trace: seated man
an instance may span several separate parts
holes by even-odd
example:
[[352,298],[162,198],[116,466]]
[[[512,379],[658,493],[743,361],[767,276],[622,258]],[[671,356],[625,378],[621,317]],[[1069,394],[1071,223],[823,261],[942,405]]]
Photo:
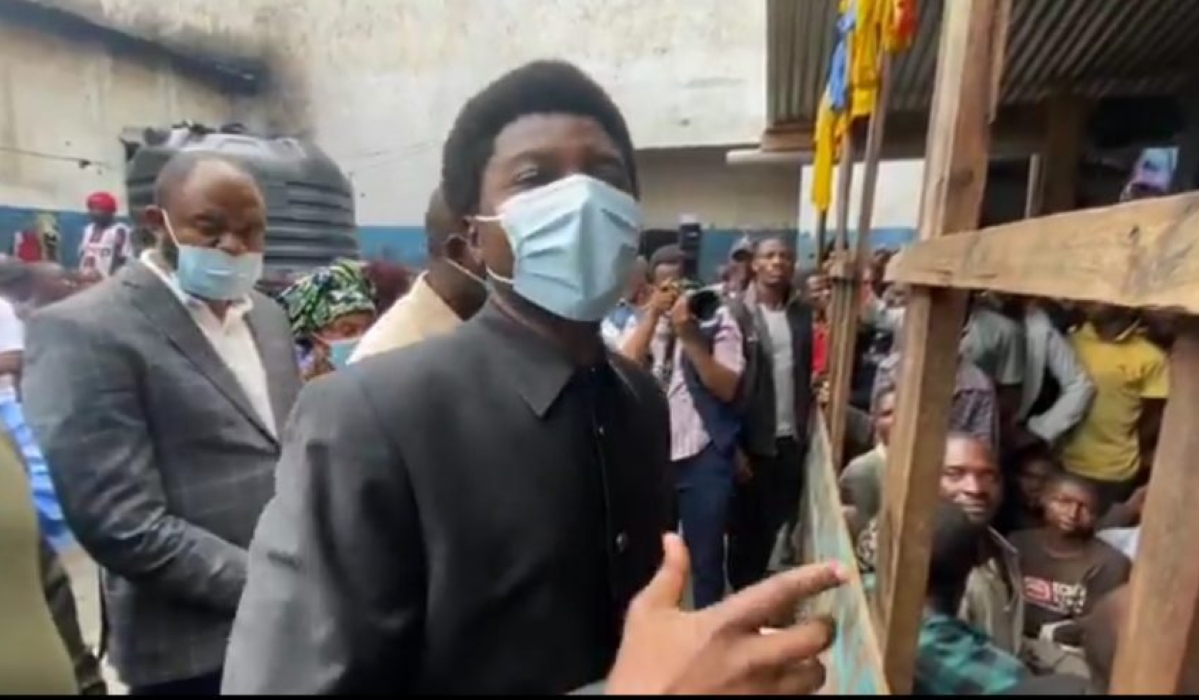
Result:
[[1089,674],[1078,650],[1078,620],[1089,613],[1099,598],[1127,582],[1132,568],[1128,559],[1115,548],[1095,536],[1099,497],[1096,485],[1080,477],[1060,471],[1049,478],[1041,495],[1044,526],[1011,535],[1011,541],[1019,553],[1026,603],[1024,656],[1035,670],[1085,676]]
[[1043,627],[1077,620],[1090,612],[1096,600],[1127,582],[1132,568],[1128,559],[1116,549],[1095,536],[1098,505],[1097,488],[1085,479],[1062,472],[1052,476],[1046,485],[1042,498],[1045,526],[1016,533],[1009,539],[1020,555],[1020,566],[1024,579],[1024,595],[1027,602],[1025,635],[1035,638],[1040,636]]
[[935,515],[932,536],[930,569],[924,618],[920,630],[915,668],[914,693],[920,695],[981,695],[1004,694],[1014,688],[1030,674],[1017,657],[996,645],[984,632],[960,619],[956,613],[963,602],[968,580],[975,565],[977,553],[988,535],[985,525],[972,519],[959,507],[942,500]]
[[[980,540],[958,614],[959,618],[985,632],[996,645],[1012,654],[1019,654],[1024,624],[1023,587],[1017,554],[1008,542],[991,527],[1002,496],[1002,478],[990,448],[986,442],[975,436],[952,432],[948,437],[940,485],[940,498],[959,507],[967,517],[985,530],[986,535]],[[857,544],[857,554],[863,570],[873,570],[877,548],[878,518],[874,518],[862,533]]]
[[1015,473],[1015,482],[1009,486],[1000,519],[1002,523],[999,529],[1004,532],[1010,532],[1036,529],[1044,525],[1043,496],[1047,482],[1060,469],[1049,450],[1042,444],[1035,443],[1014,452],[1011,457]]
[[839,484],[845,504],[853,509],[851,520],[851,531],[856,532],[877,515],[881,502],[882,484],[886,461],[886,448],[889,442],[894,413],[896,392],[893,387],[888,387],[873,401],[872,416],[876,443],[874,449],[852,460],[841,474]]

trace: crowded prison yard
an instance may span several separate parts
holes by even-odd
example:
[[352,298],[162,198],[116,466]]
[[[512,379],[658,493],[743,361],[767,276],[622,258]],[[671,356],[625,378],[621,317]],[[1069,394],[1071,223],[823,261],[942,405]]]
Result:
[[[1199,118],[1164,37],[1149,87],[1134,89],[1113,48],[1123,28],[1199,26],[1195,7],[1167,0],[1121,5],[1033,0],[753,0],[764,5],[761,53],[771,113],[759,147],[731,152],[713,167],[789,174],[790,228],[717,229],[685,179],[667,204],[640,123],[645,104],[629,104],[581,46],[561,45],[555,57],[476,65],[425,160],[372,160],[396,189],[422,181],[414,257],[384,254],[355,228],[356,170],[320,147],[335,123],[304,133],[240,125],[202,126],[184,112],[131,147],[120,127],[74,115],[128,157],[70,201],[70,215],[32,213],[1,234],[0,296],[0,694],[155,696],[417,694],[1089,695],[1199,692],[1199,567],[1177,551],[1199,545],[1199,528],[1188,519],[1199,402],[1198,259]],[[22,0],[0,14],[17,31],[99,32],[90,10]],[[1070,45],[1087,69],[1037,68],[1056,12],[1085,14]],[[0,183],[40,148],[0,110]],[[872,235],[883,199],[902,188],[914,208],[907,238]],[[812,99],[787,120],[775,116],[800,70],[817,77]],[[923,160],[911,182],[886,173],[897,152]],[[735,187],[727,195],[751,209],[764,197]],[[15,71],[8,78],[26,94],[46,89]],[[1056,69],[1069,100],[1041,87]],[[200,70],[182,49],[162,61]],[[527,20],[505,31],[538,32]]]

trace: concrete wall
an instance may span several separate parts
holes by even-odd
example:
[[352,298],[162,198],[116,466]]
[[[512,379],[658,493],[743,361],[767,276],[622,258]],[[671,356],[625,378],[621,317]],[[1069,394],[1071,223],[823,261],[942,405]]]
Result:
[[440,146],[465,99],[505,72],[532,59],[558,57],[576,62],[609,90],[626,115],[639,149],[740,143],[757,139],[765,117],[765,3],[710,0],[660,0],[650,3],[625,0],[424,0],[417,2],[311,2],[286,14],[291,45],[283,62],[293,66],[293,79],[280,86],[295,104],[302,104],[317,141],[350,172],[359,192],[359,220],[366,225],[409,225],[418,223],[439,171]]
[[796,226],[800,170],[795,166],[730,165],[726,163],[726,148],[686,148],[643,152],[639,157],[639,174],[647,226],[669,228],[677,227],[681,215],[691,214],[707,225],[723,228],[753,228],[790,229]]
[[[438,179],[442,143],[463,101],[506,71],[538,58],[563,58],[578,63],[610,91],[628,119],[638,149],[725,146],[755,142],[765,121],[765,2],[708,0],[422,0],[413,3],[396,0],[183,0],[174,4],[139,0],[38,0],[176,47],[200,47],[242,59],[262,59],[272,68],[271,92],[253,121],[282,130],[310,134],[346,170],[355,183],[364,252],[415,262],[421,258],[421,224],[428,195]],[[646,161],[651,219],[677,223],[678,210],[709,209],[713,223],[794,225],[786,194],[781,207],[763,192],[791,190],[759,173],[731,174],[712,150],[701,159],[717,167],[696,170],[651,156]],[[735,198],[748,194],[754,201],[738,205]],[[689,206],[687,192],[703,193]]]
[[34,211],[50,211],[60,214],[60,227],[65,236],[77,235],[81,220],[78,216],[88,193],[101,189],[123,194],[123,147],[117,137],[125,126],[168,123],[185,118],[222,121],[232,117],[232,104],[228,97],[191,80],[178,77],[166,64],[149,62],[135,56],[115,55],[102,43],[62,39],[54,35],[0,23],[0,232],[6,248],[9,234],[28,225]]

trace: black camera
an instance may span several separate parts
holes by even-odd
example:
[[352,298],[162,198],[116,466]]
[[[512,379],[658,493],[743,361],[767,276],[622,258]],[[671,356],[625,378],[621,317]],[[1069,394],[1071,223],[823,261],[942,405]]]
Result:
[[686,280],[679,283],[679,291],[687,300],[688,307],[693,317],[700,323],[712,320],[718,312],[723,302],[721,295],[716,291],[710,288],[705,288],[692,281]]

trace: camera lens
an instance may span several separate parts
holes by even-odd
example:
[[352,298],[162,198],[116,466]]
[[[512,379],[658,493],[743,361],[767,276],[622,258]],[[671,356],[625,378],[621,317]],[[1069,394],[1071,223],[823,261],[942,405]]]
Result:
[[688,296],[688,307],[694,317],[701,322],[711,320],[717,313],[721,304],[721,299],[718,293],[712,290],[705,290],[692,291]]

